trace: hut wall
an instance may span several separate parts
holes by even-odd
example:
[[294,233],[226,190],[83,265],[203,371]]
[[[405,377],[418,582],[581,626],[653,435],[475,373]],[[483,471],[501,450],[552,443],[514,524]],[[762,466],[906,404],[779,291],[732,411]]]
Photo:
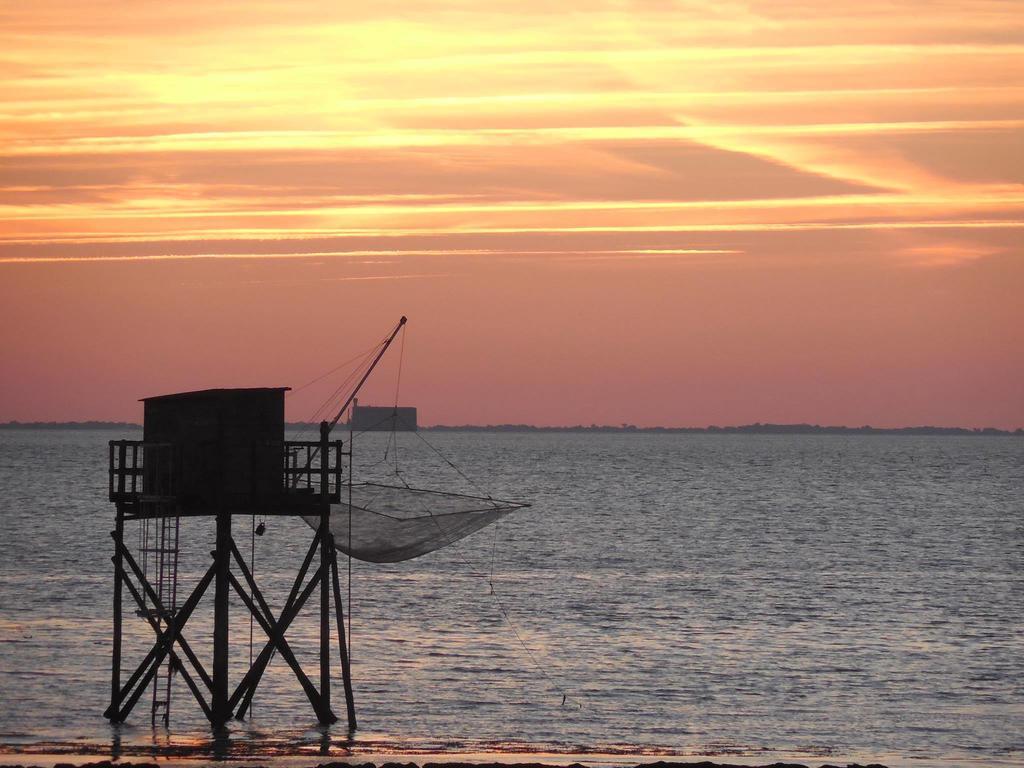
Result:
[[180,503],[186,508],[235,508],[265,504],[282,488],[282,445],[284,438],[284,389],[235,389],[231,390],[210,390],[149,398],[144,401],[144,438],[145,442],[172,443],[175,447],[175,484]]

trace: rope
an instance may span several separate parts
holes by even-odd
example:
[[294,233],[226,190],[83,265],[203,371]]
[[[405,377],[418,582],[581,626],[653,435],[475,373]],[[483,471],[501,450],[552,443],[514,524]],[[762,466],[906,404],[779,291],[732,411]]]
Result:
[[[256,514],[251,515],[251,542],[250,561],[249,570],[254,582],[255,580],[255,566],[254,568],[255,556],[256,524]],[[254,653],[254,616],[252,610],[249,613],[249,668],[251,669],[253,665]],[[252,590],[250,590],[250,601],[254,602],[254,595]],[[251,719],[252,703],[250,700],[250,717]]]
[[407,326],[403,325],[402,327],[400,344],[398,369],[396,378],[395,395],[395,400],[394,404],[397,411],[404,359],[404,353],[407,330]]
[[[328,410],[333,405],[342,401],[346,396],[348,386],[359,377],[363,370],[369,366],[374,356],[387,339],[383,339],[361,356],[361,360],[321,404],[305,422],[310,425],[316,424]],[[307,426],[299,434],[304,435],[311,431],[311,426]]]
[[452,541],[443,527],[439,524],[434,515],[428,508],[427,512],[441,533],[469,571],[471,576],[480,576],[486,580],[490,588],[489,596],[493,598],[498,609],[524,651],[535,670],[556,693],[561,695],[561,705],[571,702],[576,705],[578,709],[583,710],[583,704],[574,697],[569,696],[565,688],[556,681],[538,661],[533,651],[526,643],[512,619],[494,586],[493,571],[493,546],[492,551],[491,574],[486,576],[472,565],[458,546]]
[[493,501],[492,496],[483,489],[470,478],[446,456],[437,448],[432,444],[417,430],[414,434],[438,456],[443,461],[471,486],[483,497]]
[[[377,346],[358,356],[356,356],[361,360],[325,399],[308,420],[310,422],[315,421],[315,416],[319,414],[328,407],[335,398],[339,395],[348,382],[349,383],[358,372],[365,365],[367,360],[375,353]],[[353,362],[350,359],[349,363]]]
[[305,389],[313,384],[318,382],[359,359],[364,358],[370,353],[375,351],[380,345],[380,342],[367,351],[361,352],[345,361],[328,371],[302,385],[287,392],[285,396],[289,397]]
[[402,326],[398,369],[396,379],[395,393],[392,420],[392,428],[390,438],[394,447],[394,466],[396,475],[400,477],[399,465],[397,427],[398,417],[398,406],[403,364],[404,364],[404,353],[406,337],[406,326]]
[[[323,414],[332,404],[336,405],[345,399],[348,385],[363,372],[370,365],[373,358],[383,345],[387,343],[389,337],[386,336],[364,353],[361,353],[340,364],[296,389],[292,390],[291,394],[300,391],[357,360],[361,360],[346,377],[322,403],[306,421],[307,425],[312,425],[320,421]],[[299,432],[300,436],[308,434],[312,429],[308,426]]]
[[[353,425],[354,403],[349,416],[349,458],[348,489],[348,527],[347,536],[349,553],[352,549],[352,498],[354,463],[354,440]],[[352,646],[352,630],[353,616],[352,593],[352,575],[353,559],[350,553],[347,559],[347,593],[348,613],[347,632],[348,636],[347,647],[350,666],[353,657]]]
[[583,703],[574,697],[570,697],[564,688],[557,683],[538,662],[532,651],[523,639],[498,594],[494,589],[493,582],[489,581],[491,589],[490,596],[494,598],[496,605],[530,660],[535,669],[540,673],[551,688],[557,693],[561,693],[561,706],[571,702],[576,705],[579,710],[583,710]]
[[[583,710],[583,704],[569,695],[563,686],[559,684],[539,662],[533,651],[523,638],[494,585],[494,567],[496,558],[498,525],[496,521],[491,550],[490,565],[487,575],[473,566],[457,546],[451,547],[472,575],[484,578],[489,587],[489,594],[536,672],[555,692],[561,695],[561,705],[571,702]],[[361,357],[362,360],[336,388],[306,422],[314,424],[332,402],[338,401],[345,388],[365,367],[386,340],[386,338],[363,354],[350,359],[291,392],[298,392],[346,366]],[[406,329],[403,325],[393,407],[391,432],[386,443],[383,458],[369,467],[374,467],[386,461],[393,448],[395,475],[409,488],[399,469],[397,427],[397,414],[404,358]],[[353,410],[349,411],[348,532],[348,551],[352,550],[352,504],[354,460],[354,438],[372,430],[385,419],[356,433],[353,428]],[[494,504],[492,497],[417,430],[415,435],[437,456],[482,496]],[[347,565],[348,638],[347,643],[350,664],[353,659],[352,628],[354,615],[352,598],[353,576],[353,559],[350,554]],[[427,513],[450,546],[454,544],[429,507]],[[250,665],[252,664],[253,644],[253,618],[250,614]],[[253,522],[253,558],[255,547],[255,516]],[[254,563],[251,559],[251,571]]]
[[[493,598],[499,611],[520,644],[533,667],[554,691],[561,695],[561,703],[563,707],[568,701],[576,704],[579,709],[583,709],[582,703],[568,695],[564,687],[557,683],[539,662],[532,650],[526,643],[512,619],[494,586],[494,567],[496,555],[498,524],[496,520],[494,527],[489,571],[485,577],[484,571],[474,568],[457,545],[452,548],[468,569],[471,576],[479,576],[485,579],[489,587],[489,596]],[[480,494],[494,504],[492,496],[484,490],[470,478],[452,461],[417,431],[413,433],[442,460]],[[450,547],[454,543],[428,506],[427,513]],[[397,448],[396,443],[395,472],[405,485],[409,487],[398,471]],[[398,385],[396,385],[396,394],[395,407],[397,412]],[[404,331],[401,350],[404,354]],[[399,368],[399,386],[401,373],[401,358]],[[351,498],[349,509],[351,526]],[[396,434],[393,426],[392,435]]]
[[370,432],[383,431],[376,428],[389,421],[393,421],[393,414],[381,417],[380,419],[362,429],[355,432],[355,436],[361,436]]
[[494,566],[496,550],[498,528],[500,523],[500,519],[494,522],[490,567],[490,571],[488,579],[488,583],[491,588],[491,592],[493,595],[493,582]]
[[[533,651],[526,643],[512,619],[494,585],[494,566],[496,555],[498,524],[496,520],[492,546],[489,572],[485,577],[483,570],[475,568],[468,560],[460,548],[451,539],[428,506],[427,513],[449,545],[462,561],[469,571],[470,575],[484,578],[489,587],[489,596],[493,598],[498,609],[524,651],[531,664],[537,672],[555,692],[561,695],[561,704],[572,703],[582,710],[584,705],[578,700],[568,694],[564,687],[557,682],[538,661]],[[440,458],[480,494],[497,506],[492,497],[463,472],[460,468],[416,430],[415,434]]]
[[[408,488],[408,485],[400,473],[399,464],[397,427],[398,429],[398,405],[399,401],[402,371],[404,360],[404,354],[406,334],[406,326],[402,326],[398,366],[395,389],[393,408],[391,416],[391,429],[386,442],[382,462],[387,460],[393,448],[394,473]],[[383,419],[378,423],[382,423],[387,419]]]

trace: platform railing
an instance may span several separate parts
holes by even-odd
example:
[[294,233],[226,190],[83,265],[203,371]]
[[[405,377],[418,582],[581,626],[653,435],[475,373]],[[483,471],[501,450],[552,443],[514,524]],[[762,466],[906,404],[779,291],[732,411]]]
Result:
[[108,487],[110,500],[116,502],[135,502],[143,500],[171,500],[175,494],[175,447],[172,443],[119,440],[109,442],[109,458]]
[[[259,483],[263,491],[254,491],[254,496],[269,497],[253,499],[258,503],[280,501],[328,501],[336,504],[340,499],[345,453],[342,441],[287,441],[265,444],[258,450],[281,451],[281,482]],[[109,441],[108,493],[110,501],[120,503],[158,502],[165,503],[174,502],[178,487],[178,469],[181,465],[178,447],[173,443],[130,440]]]
[[283,490],[286,495],[298,494],[312,496],[320,496],[325,490],[329,502],[336,503],[340,500],[343,470],[343,456],[347,455],[343,449],[343,444],[341,440],[325,442],[319,441],[284,441]]

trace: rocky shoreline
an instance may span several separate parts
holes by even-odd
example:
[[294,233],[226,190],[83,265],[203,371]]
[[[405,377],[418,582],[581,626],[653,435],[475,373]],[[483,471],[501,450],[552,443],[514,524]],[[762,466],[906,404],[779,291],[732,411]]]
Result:
[[[868,764],[851,763],[842,765],[823,763],[812,766],[804,763],[779,762],[761,765],[744,765],[706,761],[688,762],[659,762],[635,764],[627,768],[886,768],[886,766],[874,763]],[[453,761],[449,762],[429,762],[421,765],[413,762],[404,763],[386,762],[379,765],[372,762],[361,763],[335,762],[311,764],[307,768],[513,768],[510,763],[491,762],[477,763]],[[77,764],[66,762],[55,763],[53,768],[166,768],[166,765],[152,762],[129,762],[103,760]],[[547,763],[515,763],[514,768],[589,768],[580,763],[562,764],[558,765]],[[273,768],[272,764],[241,764],[246,768]],[[0,768],[30,768],[16,763],[0,763]],[[223,762],[208,761],[210,765],[223,765]],[[203,765],[203,761],[189,762],[195,765]]]

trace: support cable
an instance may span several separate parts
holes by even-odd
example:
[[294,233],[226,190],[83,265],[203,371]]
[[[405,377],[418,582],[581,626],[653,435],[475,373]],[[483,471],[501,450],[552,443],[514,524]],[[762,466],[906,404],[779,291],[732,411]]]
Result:
[[[249,570],[255,585],[255,552],[256,530],[256,514],[251,515],[251,540],[250,563]],[[254,655],[254,616],[252,610],[249,613],[249,668],[251,669],[253,665]],[[250,601],[255,600],[254,590],[250,588]],[[251,718],[252,706],[250,703],[250,720]]]
[[443,461],[462,478],[481,496],[490,501],[494,504],[492,495],[482,488],[470,478],[453,462],[431,443],[417,430],[414,434]]
[[391,430],[385,445],[385,449],[382,462],[386,462],[389,456],[389,452],[393,452],[393,465],[395,476],[408,488],[408,484],[401,475],[399,465],[398,430],[398,407],[404,358],[405,343],[407,330],[403,325],[399,350],[399,358],[395,389],[393,409],[391,417]]
[[488,579],[488,583],[493,595],[493,589],[494,567],[496,551],[498,529],[500,524],[500,519],[494,522],[494,528],[492,542],[492,546],[490,562],[490,571]]
[[[349,471],[347,480],[348,502],[348,524],[347,529],[348,552],[352,552],[352,507],[354,460],[354,443],[353,420],[355,403],[353,402],[349,415]],[[348,615],[347,629],[348,639],[347,645],[350,667],[353,658],[352,641],[353,608],[352,599],[352,579],[353,557],[348,553],[347,560],[347,593]]]
[[[336,387],[306,421],[307,425],[318,423],[322,416],[336,409],[332,405],[343,400],[350,384],[370,366],[372,360],[387,340],[383,340],[372,347],[365,353],[358,356],[359,362]],[[312,431],[308,425],[299,434],[306,435]]]
[[[540,664],[533,651],[525,641],[511,617],[500,596],[494,587],[493,570],[493,549],[491,572],[490,576],[482,576],[483,570],[475,569],[458,546],[452,546],[452,550],[457,554],[469,571],[470,576],[480,576],[484,578],[490,588],[489,596],[492,597],[499,611],[519,643],[534,669],[556,693],[561,694],[561,705],[568,703],[575,704],[578,709],[583,710],[582,702],[569,694],[564,686],[560,685],[552,676],[545,667]],[[440,532],[448,541],[449,545],[455,545],[429,508],[428,513]]]
[[305,389],[342,369],[358,360],[365,358],[379,347],[380,342],[364,352],[361,352],[345,361],[328,371],[320,375],[300,386],[285,393],[286,398],[291,396]]
[[[441,534],[469,571],[470,576],[479,576],[485,580],[489,588],[489,595],[494,601],[499,611],[516,638],[533,667],[552,689],[561,695],[561,705],[572,703],[582,710],[583,706],[582,702],[568,694],[564,686],[560,685],[538,661],[533,651],[524,640],[494,585],[494,567],[496,556],[498,521],[496,521],[491,551],[490,567],[488,572],[475,568],[437,520],[434,514],[428,507],[426,511]],[[486,497],[493,505],[497,506],[492,497],[470,478],[452,461],[417,431],[415,434],[440,458],[481,495]]]

